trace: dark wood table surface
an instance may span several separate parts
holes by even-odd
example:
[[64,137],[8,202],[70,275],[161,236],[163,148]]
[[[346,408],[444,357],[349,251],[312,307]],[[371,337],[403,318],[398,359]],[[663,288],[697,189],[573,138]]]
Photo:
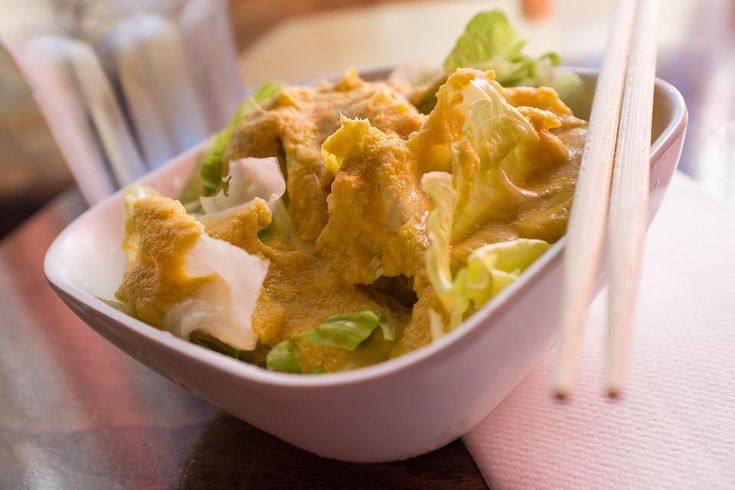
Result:
[[483,488],[486,483],[460,440],[425,456],[391,464],[369,465],[348,464],[319,458],[281,441],[233,417],[184,390],[128,357],[84,324],[56,297],[43,276],[43,259],[48,246],[65,225],[86,208],[78,192],[71,191],[47,206],[0,243],[0,488],[220,488],[299,488],[303,487],[396,488]]

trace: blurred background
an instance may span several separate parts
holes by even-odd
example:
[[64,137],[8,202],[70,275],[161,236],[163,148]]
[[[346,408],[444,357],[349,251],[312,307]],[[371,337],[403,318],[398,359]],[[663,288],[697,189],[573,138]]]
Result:
[[[7,233],[50,199],[75,185],[67,161],[86,162],[91,166],[75,170],[90,179],[87,184],[104,188],[134,177],[192,145],[223,125],[244,94],[243,89],[273,79],[297,81],[341,71],[350,66],[364,67],[408,62],[440,63],[471,16],[481,9],[502,8],[529,41],[530,52],[559,51],[567,65],[597,67],[601,62],[613,0],[229,0],[0,0],[0,236]],[[661,2],[658,75],[676,85],[687,100],[691,116],[688,136],[680,169],[702,182],[713,196],[730,205],[735,204],[735,0],[670,0]],[[111,175],[96,177],[89,171],[100,158]],[[119,170],[120,162],[136,162],[129,169]],[[76,111],[77,105],[88,105],[88,111]],[[89,202],[100,196],[84,193]],[[77,127],[87,132],[78,138]]]

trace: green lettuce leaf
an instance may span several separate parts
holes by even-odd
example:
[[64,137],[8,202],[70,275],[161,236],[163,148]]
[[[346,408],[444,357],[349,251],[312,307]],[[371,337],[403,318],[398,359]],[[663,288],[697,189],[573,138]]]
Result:
[[294,343],[290,338],[275,345],[266,356],[266,365],[267,369],[275,371],[294,373],[300,373],[301,370],[297,353]]
[[556,89],[564,101],[582,86],[581,79],[573,72],[558,68],[561,58],[557,53],[550,52],[536,58],[523,53],[526,42],[509,22],[506,15],[501,10],[491,10],[476,14],[467,25],[464,32],[458,39],[455,46],[447,56],[443,65],[446,72],[451,73],[459,68],[470,67],[482,70],[493,69],[496,74],[496,80],[504,86],[548,86]]
[[502,219],[508,217],[508,210],[537,195],[522,188],[517,182],[522,182],[533,172],[536,159],[533,154],[540,137],[530,122],[504,99],[490,84],[479,78],[470,84],[474,98],[466,112],[466,120],[463,129],[467,141],[472,148],[472,152],[464,152],[459,144],[454,150],[453,172],[458,193],[452,232],[452,242],[457,241],[476,231],[479,226],[493,219]]
[[[522,183],[536,170],[540,138],[534,126],[498,92],[495,85],[486,79],[484,73],[474,70],[465,70],[451,76],[438,93],[440,102],[430,115],[427,125],[447,119],[465,121],[460,130],[453,130],[445,138],[448,142],[447,152],[451,161],[447,163],[451,170],[451,177],[435,176],[433,171],[423,176],[422,187],[432,198],[432,204],[447,213],[443,206],[450,206],[452,219],[442,218],[442,227],[447,228],[449,244],[460,241],[490,221],[506,222],[513,218],[516,207],[538,195],[522,187]],[[435,177],[444,181],[439,186],[449,188],[438,192],[426,187]],[[420,162],[420,166],[431,167]]]
[[185,202],[196,199],[201,195],[210,196],[218,192],[222,187],[225,168],[224,161],[224,155],[239,122],[243,116],[276,95],[284,87],[280,82],[270,81],[261,86],[246,100],[239,107],[226,127],[215,135],[204,154],[199,170],[193,182],[188,186],[194,189],[190,193],[200,193],[188,199],[182,198]]
[[[451,173],[438,171],[426,173],[422,178],[422,187],[432,201],[432,209],[426,224],[431,243],[426,252],[427,274],[449,320],[449,328],[454,328],[463,321],[468,313],[478,308],[514,280],[549,245],[541,241],[520,239],[482,247],[473,252],[454,275],[452,267],[452,245],[462,241],[490,223],[511,221],[518,207],[537,196],[520,185],[533,172],[540,141],[538,133],[525,117],[512,107],[480,71],[467,84],[458,82],[468,75],[466,71],[443,86],[438,95],[439,103],[436,110],[459,112],[464,122],[461,133],[453,135]],[[438,330],[433,316],[432,332]]]
[[393,325],[385,318],[372,311],[367,310],[358,312],[337,315],[330,317],[312,330],[299,334],[300,338],[316,345],[343,348],[351,351],[370,336],[376,328],[381,327],[385,340],[394,340],[395,333]]
[[498,9],[477,13],[468,23],[462,35],[458,38],[455,46],[445,59],[443,65],[446,72],[450,73],[459,68],[471,67],[483,70],[493,69],[496,73],[497,80],[502,84],[512,84],[517,83],[529,77],[533,59],[520,53],[527,42],[521,37],[518,31],[511,26],[505,14]]
[[[376,328],[381,327],[384,339],[391,341],[395,339],[395,327],[388,319],[369,310],[356,312],[341,314],[330,317],[313,329],[299,334],[295,337],[319,346],[336,347],[352,351],[370,336]],[[296,373],[301,373],[297,350],[292,337],[275,345],[266,356],[266,366],[269,370]],[[316,369],[312,374],[323,374],[327,371],[323,366]]]
[[424,175],[422,179],[422,188],[430,197],[432,204],[432,209],[427,220],[427,230],[431,244],[426,251],[427,274],[435,292],[439,298],[446,312],[452,314],[454,303],[454,282],[451,267],[451,236],[454,212],[457,202],[457,193],[453,186],[453,179],[451,174],[444,172],[431,172]]
[[549,248],[549,244],[543,240],[525,239],[515,239],[509,241],[485,245],[473,251],[468,258],[466,267],[459,270],[455,278],[454,289],[456,299],[454,316],[464,317],[467,312],[475,311],[481,307],[517,279],[519,275]]
[[573,71],[559,67],[562,58],[556,53],[550,52],[538,58],[532,66],[530,72],[530,76],[516,84],[519,86],[528,86],[537,87],[544,86],[554,88],[562,100],[568,105],[574,105],[577,100],[582,93],[583,83],[580,77]]
[[199,199],[202,209],[206,214],[219,212],[236,207],[249,202],[256,198],[264,200],[272,207],[279,198],[285,193],[286,183],[276,157],[261,158],[249,157],[229,161],[226,178],[228,190],[222,189],[212,196],[201,196]]
[[258,231],[258,238],[265,243],[274,239],[279,240],[285,244],[289,244],[293,234],[293,224],[284,201],[285,194],[272,205],[272,221],[267,227]]

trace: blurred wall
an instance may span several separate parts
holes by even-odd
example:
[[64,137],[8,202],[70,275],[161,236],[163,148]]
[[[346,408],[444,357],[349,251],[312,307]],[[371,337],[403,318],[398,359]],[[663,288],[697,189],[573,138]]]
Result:
[[280,21],[287,17],[312,13],[328,10],[351,8],[392,3],[406,3],[415,2],[420,0],[230,0],[230,8],[236,42],[239,50],[245,48],[266,31]]

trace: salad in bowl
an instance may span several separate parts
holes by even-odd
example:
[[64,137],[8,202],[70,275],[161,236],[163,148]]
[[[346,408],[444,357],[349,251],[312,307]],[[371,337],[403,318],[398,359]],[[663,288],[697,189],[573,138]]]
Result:
[[[459,437],[485,417],[519,383],[553,342],[560,305],[566,227],[596,81],[596,71],[560,69],[556,54],[533,57],[523,53],[523,41],[501,12],[481,13],[471,21],[441,67],[427,70],[404,67],[355,71],[302,87],[270,82],[251,94],[223,131],[82,214],[63,231],[48,250],[43,268],[51,285],[70,308],[102,336],[151,369],[254,426],[319,456],[357,462],[391,462],[431,451]],[[681,153],[688,118],[683,98],[672,85],[658,79],[655,84],[648,212],[652,217],[661,203]]]
[[228,127],[214,137],[180,199],[161,196],[155,189],[136,185],[126,191],[123,245],[129,262],[113,303],[137,319],[187,340],[269,370],[303,374],[331,373],[372,365],[429,345],[460,325],[507,286],[564,234],[588,124],[566,105],[583,84],[576,74],[558,67],[559,57],[551,52],[535,59],[522,52],[524,42],[500,11],[488,11],[473,17],[440,69],[426,70],[418,77],[407,68],[396,69],[386,81],[364,81],[353,68],[335,80],[308,87],[266,83],[239,108]]

